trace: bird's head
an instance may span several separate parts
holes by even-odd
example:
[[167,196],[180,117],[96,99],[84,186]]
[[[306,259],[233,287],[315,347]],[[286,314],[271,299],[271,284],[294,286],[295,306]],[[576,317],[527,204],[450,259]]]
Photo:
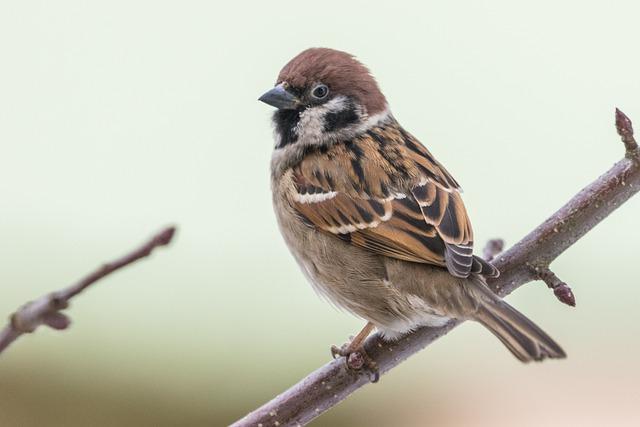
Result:
[[389,116],[386,100],[368,69],[351,55],[345,52],[324,48],[312,48],[304,51],[288,62],[278,76],[275,87],[263,94],[259,100],[277,108],[274,117],[276,136],[276,149],[284,148],[291,145],[326,145],[350,139]]

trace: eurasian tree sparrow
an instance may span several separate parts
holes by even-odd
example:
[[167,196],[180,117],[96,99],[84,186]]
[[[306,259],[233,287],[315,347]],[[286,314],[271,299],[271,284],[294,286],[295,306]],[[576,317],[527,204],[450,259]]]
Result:
[[271,163],[271,173],[274,208],[284,239],[304,273],[317,291],[339,306],[368,321],[363,331],[336,353],[346,356],[359,349],[375,326],[385,339],[395,339],[420,326],[441,326],[451,318],[476,320],[489,329],[521,362],[566,357],[562,348],[533,322],[497,296],[486,286],[485,278],[499,275],[495,267],[472,253],[473,231],[455,179],[416,138],[404,130],[391,114],[386,100],[367,68],[348,53],[324,48],[313,48],[304,51],[290,61],[280,72],[275,87],[261,96],[259,100],[278,108],[273,117],[276,141]]

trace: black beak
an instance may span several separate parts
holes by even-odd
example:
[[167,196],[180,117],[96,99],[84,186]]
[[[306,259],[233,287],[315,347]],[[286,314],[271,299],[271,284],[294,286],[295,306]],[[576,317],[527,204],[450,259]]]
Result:
[[258,100],[279,109],[296,109],[299,105],[299,101],[297,97],[290,92],[285,89],[281,83],[272,89],[263,94]]

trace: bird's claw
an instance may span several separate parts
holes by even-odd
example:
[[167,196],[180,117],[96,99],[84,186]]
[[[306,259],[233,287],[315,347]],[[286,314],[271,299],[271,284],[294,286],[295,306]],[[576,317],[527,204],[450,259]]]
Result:
[[331,352],[333,359],[335,359],[339,357],[345,357],[349,355],[348,348],[348,343],[344,344],[340,347],[333,345],[331,347]]
[[370,382],[375,383],[379,380],[380,374],[377,365],[370,357],[362,347],[356,350],[351,350],[348,343],[338,347],[332,344],[331,349],[332,358],[344,357],[346,366],[350,369],[355,371],[366,370],[370,375]]

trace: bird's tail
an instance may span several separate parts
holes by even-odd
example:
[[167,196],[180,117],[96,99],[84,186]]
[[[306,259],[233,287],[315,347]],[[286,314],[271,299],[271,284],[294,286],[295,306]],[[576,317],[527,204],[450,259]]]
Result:
[[540,328],[520,312],[493,294],[484,283],[480,283],[484,297],[481,304],[476,313],[476,320],[486,327],[522,362],[539,361],[549,358],[565,358],[566,354],[560,346]]

